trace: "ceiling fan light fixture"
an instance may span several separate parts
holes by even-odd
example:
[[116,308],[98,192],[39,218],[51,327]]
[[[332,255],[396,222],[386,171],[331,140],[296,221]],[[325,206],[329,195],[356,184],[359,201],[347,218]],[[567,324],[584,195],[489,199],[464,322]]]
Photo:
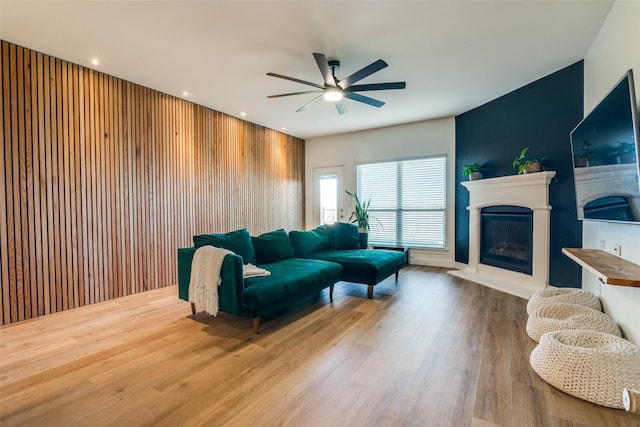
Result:
[[341,63],[335,59],[328,59],[323,53],[312,53],[315,59],[320,72],[323,76],[324,84],[319,84],[270,72],[266,75],[291,81],[312,87],[316,89],[306,91],[267,96],[267,98],[278,98],[288,96],[314,93],[319,94],[295,111],[302,112],[322,99],[333,102],[339,114],[345,114],[347,110],[342,100],[345,98],[379,108],[383,106],[385,102],[357,93],[357,92],[399,89],[405,89],[407,83],[403,82],[373,83],[367,84],[355,84],[388,66],[384,60],[380,59],[341,80],[336,78],[335,71],[339,69]]
[[325,90],[324,95],[324,99],[328,101],[335,102],[341,100],[343,97],[342,91],[336,88],[329,88]]

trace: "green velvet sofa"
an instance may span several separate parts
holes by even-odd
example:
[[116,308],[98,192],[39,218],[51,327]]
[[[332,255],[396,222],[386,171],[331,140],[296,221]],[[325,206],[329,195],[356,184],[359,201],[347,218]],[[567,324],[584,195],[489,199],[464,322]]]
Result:
[[338,222],[331,225],[322,225],[310,231],[291,231],[289,235],[297,257],[328,261],[340,264],[343,268],[340,281],[360,283],[368,285],[368,298],[372,299],[374,286],[394,273],[397,282],[399,272],[406,264],[406,255],[402,252],[391,250],[376,250],[360,248],[360,241],[357,227],[352,224]]
[[[194,236],[194,247],[178,249],[178,274],[179,298],[189,301],[189,285],[194,254],[199,247],[209,245],[225,248],[235,253],[224,257],[220,273],[221,281],[218,291],[219,310],[235,315],[253,318],[254,333],[259,333],[260,321],[264,315],[285,308],[302,299],[311,296],[328,287],[330,288],[330,297],[332,301],[334,284],[339,281],[342,271],[342,265],[327,261],[296,258],[287,233],[282,229],[251,238],[247,230],[243,229],[229,233]],[[243,278],[243,264],[254,264],[269,271],[271,275]],[[195,315],[195,307],[192,303],[192,311]]]
[[[397,281],[399,270],[407,264],[403,253],[389,250],[360,249],[357,229],[353,224],[338,223],[331,226],[324,225],[309,231],[292,231],[288,234],[282,229],[253,237],[244,229],[225,234],[215,234],[194,236],[194,247],[178,249],[178,274],[179,298],[188,301],[188,293],[193,257],[198,247],[209,245],[225,248],[233,252],[225,257],[221,269],[221,282],[218,290],[219,298],[219,310],[235,315],[253,318],[254,333],[259,333],[261,318],[270,313],[287,307],[328,287],[332,301],[334,284],[341,280],[367,284],[369,288],[368,297],[372,298],[374,285],[395,273]],[[269,271],[269,276],[243,278],[243,264],[252,263]],[[192,303],[192,310],[195,315],[195,307]]]

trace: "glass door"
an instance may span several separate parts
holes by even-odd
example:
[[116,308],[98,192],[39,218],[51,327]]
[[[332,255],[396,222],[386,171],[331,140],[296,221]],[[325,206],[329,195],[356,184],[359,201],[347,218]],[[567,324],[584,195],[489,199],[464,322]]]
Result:
[[342,222],[346,221],[344,214],[344,205],[345,201],[343,185],[344,166],[337,166],[333,167],[314,168],[314,207],[313,211],[314,221],[317,225],[324,224],[331,224],[335,222]]

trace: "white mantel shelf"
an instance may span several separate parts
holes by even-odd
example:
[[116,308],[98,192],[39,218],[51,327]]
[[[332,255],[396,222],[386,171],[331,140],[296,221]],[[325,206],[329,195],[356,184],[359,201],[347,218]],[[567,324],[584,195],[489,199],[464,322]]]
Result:
[[[555,171],[545,171],[530,174],[516,175],[462,182],[462,184],[469,192],[469,259],[467,266],[464,270],[452,270],[450,274],[527,299],[535,292],[548,286],[550,226],[549,186],[556,173]],[[532,275],[525,274],[491,266],[480,263],[480,225],[482,208],[501,205],[518,206],[531,209],[533,213],[533,226]]]
[[[550,208],[548,205],[548,193],[546,190],[556,173],[555,171],[544,171],[535,173],[516,175],[462,182],[461,184],[466,187],[470,194],[469,209],[494,205],[517,205],[531,208],[533,211],[536,208]],[[531,195],[531,191],[535,193],[535,200],[528,197],[523,197],[522,194]]]

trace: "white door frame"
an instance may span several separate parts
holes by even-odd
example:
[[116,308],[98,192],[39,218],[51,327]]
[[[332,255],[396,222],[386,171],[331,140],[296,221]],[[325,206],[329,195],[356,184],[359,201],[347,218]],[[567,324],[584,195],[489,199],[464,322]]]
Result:
[[345,175],[344,170],[345,169],[344,165],[338,165],[334,166],[322,167],[313,168],[313,207],[312,214],[313,218],[312,223],[314,227],[320,224],[320,177],[327,175],[335,175],[337,178],[337,220],[340,222],[346,222],[348,218],[345,217],[345,203],[346,201],[344,187],[344,179]]

